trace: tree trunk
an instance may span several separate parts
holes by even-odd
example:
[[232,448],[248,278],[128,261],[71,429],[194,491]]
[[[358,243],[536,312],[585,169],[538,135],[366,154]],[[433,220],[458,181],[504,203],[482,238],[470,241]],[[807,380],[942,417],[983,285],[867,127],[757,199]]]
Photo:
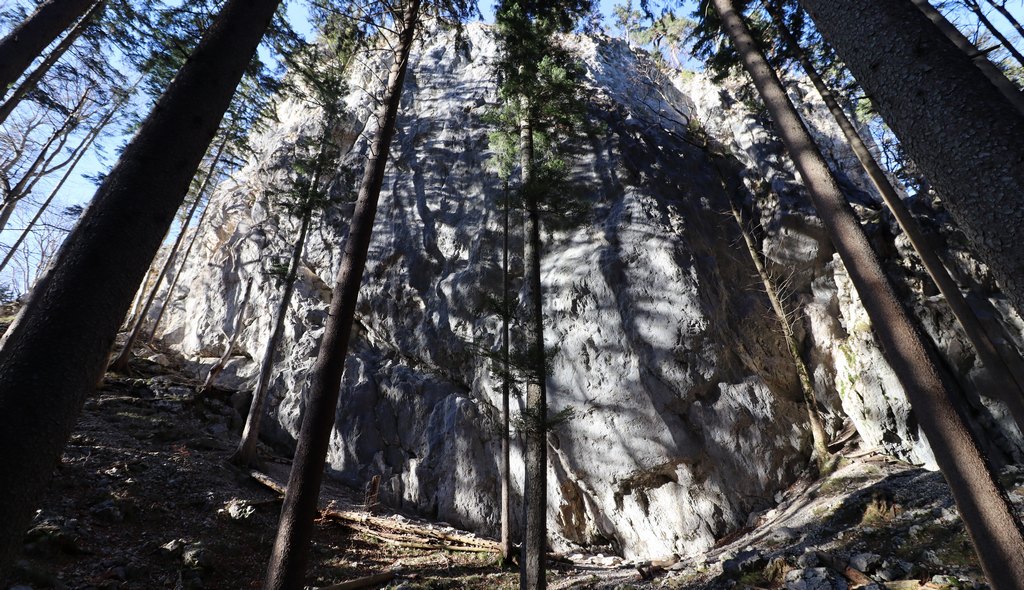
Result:
[[4,122],[28,93],[36,87],[50,69],[66,52],[87,28],[95,16],[101,12],[106,0],[99,0],[78,23],[31,73],[18,85],[10,96],[0,104],[0,125]]
[[962,51],[970,57],[974,63],[983,73],[1020,112],[1024,114],[1024,95],[1018,86],[1008,79],[1004,73],[989,60],[986,54],[982,52],[965,36],[937,10],[926,0],[911,0],[939,29],[952,42]]
[[129,362],[132,357],[134,345],[142,331],[146,318],[151,307],[182,243],[194,215],[210,182],[213,177],[230,135],[225,131],[224,136],[211,163],[209,170],[197,192],[196,198],[190,206],[173,245],[168,254],[141,309],[138,314],[121,350],[117,357],[110,363],[108,370],[124,373],[129,371]]
[[95,128],[91,130],[74,151],[70,162],[64,174],[48,195],[36,213],[10,248],[0,264],[0,272],[4,269],[12,258],[15,252],[24,241],[55,198],[63,186],[70,177],[80,160],[104,127],[108,124],[116,110],[116,108],[108,112]]
[[42,51],[77,19],[83,16],[93,4],[95,0],[48,0],[23,22],[0,41],[0,96],[3,96]]
[[989,82],[968,57],[951,42],[912,3],[883,0],[866,0],[856,3],[819,0],[800,0],[815,21],[817,28],[845,62],[903,146],[940,195],[982,261],[986,263],[1017,310],[1024,312],[1024,223],[1007,221],[1024,219],[1020,190],[1024,183],[1024,116]]
[[[18,202],[29,194],[40,178],[52,170],[49,166],[60,153],[67,141],[69,135],[79,123],[79,116],[87,101],[90,92],[87,88],[80,98],[74,109],[68,114],[60,127],[54,130],[35,158],[15,185],[4,196],[3,202],[0,206],[0,231],[4,230]],[[50,151],[56,142],[56,149]]]
[[785,25],[779,5],[773,2],[765,2],[766,6],[785,47],[800,63],[804,71],[817,90],[872,183],[904,232],[927,272],[944,298],[984,366],[993,378],[997,386],[988,390],[990,396],[1005,402],[1020,430],[1024,432],[1024,375],[1015,375],[1012,366],[1005,363],[958,286],[926,239],[920,227],[846,115],[832,92],[815,69],[812,62]]
[[[789,152],[811,195],[815,206],[844,264],[868,314],[886,359],[899,377],[953,495],[994,590],[1020,589],[1024,583],[1024,537],[1020,523],[986,460],[954,404],[955,395],[891,287],[855,216],[774,73],[763,57],[738,13],[730,0],[712,0],[726,31],[763,99]],[[961,58],[967,68],[980,75],[961,52],[945,39],[940,40]],[[940,35],[914,6],[907,2],[905,7],[936,34]],[[857,20],[845,23],[851,29],[859,28],[854,23],[877,23]],[[832,7],[845,3],[824,2]]]
[[[164,298],[155,318],[148,336],[146,342],[151,344],[157,333],[159,325],[169,305],[174,292],[192,250],[208,213],[210,209],[210,204],[209,200],[201,213],[190,238],[189,242],[178,264],[178,270],[174,275],[169,285]],[[135,315],[133,311],[130,317]]]
[[410,0],[403,15],[398,43],[389,75],[385,95],[378,114],[379,126],[370,148],[330,306],[329,317],[312,374],[312,383],[300,431],[276,538],[264,586],[264,590],[290,590],[303,587],[309,542],[311,538],[326,455],[333,426],[359,289],[368,253],[377,206],[396,123],[402,90],[420,8],[420,0]]
[[1013,57],[1017,61],[1019,65],[1024,66],[1024,56],[1012,43],[991,21],[984,12],[979,3],[975,0],[965,0],[965,4],[973,11],[980,21],[992,35],[998,39],[1000,43]]
[[253,465],[257,456],[257,445],[264,408],[268,396],[270,379],[274,368],[276,350],[283,336],[287,311],[291,301],[298,270],[312,216],[312,208],[307,206],[303,211],[299,234],[294,245],[288,272],[285,279],[284,289],[276,314],[272,332],[263,354],[257,386],[247,416],[241,439],[236,450],[230,458],[231,462],[241,466]]
[[217,377],[224,369],[241,332],[245,316],[245,310],[248,304],[251,293],[252,279],[250,278],[246,283],[241,301],[238,307],[231,329],[231,335],[225,333],[226,341],[225,348],[217,362],[212,365],[206,378],[203,384],[198,390],[196,398],[197,400],[207,395],[212,387]]
[[1024,39],[1024,27],[1005,6],[1005,0],[1002,2],[989,0],[989,4],[993,6],[1015,29],[1022,39]]
[[[101,379],[118,328],[183,199],[247,65],[278,6],[280,0],[229,0],[213,24],[104,180],[89,207],[63,245],[46,274],[37,283],[25,305],[0,342],[0,412],[7,424],[0,431],[0,472],[5,483],[5,501],[0,504],[0,580],[4,575],[48,482],[85,399]],[[0,64],[9,65],[9,51],[0,51]],[[74,3],[63,0],[46,5],[66,8]],[[92,2],[80,2],[82,13]]]
[[546,377],[543,335],[542,298],[540,275],[541,242],[537,193],[534,186],[534,140],[529,101],[528,97],[521,97],[524,112],[520,124],[520,152],[522,189],[525,194],[526,217],[524,251],[525,270],[523,299],[524,311],[523,337],[530,356],[527,372],[525,435],[524,531],[520,585],[521,590],[544,590],[546,586],[545,554],[546,550],[546,479],[547,473],[546,420],[547,416]]
[[275,360],[275,354],[283,335],[287,311],[291,301],[304,247],[313,215],[313,199],[321,184],[322,175],[326,167],[326,157],[331,133],[336,125],[337,109],[333,103],[326,107],[328,111],[325,117],[318,151],[315,160],[311,179],[301,188],[303,203],[299,234],[294,245],[281,299],[277,311],[271,337],[266,346],[261,363],[260,373],[241,438],[236,450],[229,459],[233,463],[242,466],[255,465],[257,457],[257,444]]
[[511,378],[509,326],[511,314],[509,284],[509,251],[510,205],[509,187],[506,179],[504,190],[503,244],[502,267],[503,276],[502,287],[502,333],[501,337],[502,395],[500,470],[500,511],[501,527],[499,548],[502,562],[507,566],[512,563],[511,516],[510,423],[511,422],[510,409]]
[[[771,306],[779,322],[787,348],[793,361],[801,388],[812,437],[813,453],[820,471],[825,469],[831,456],[828,450],[828,437],[820,415],[812,378],[800,352],[800,348],[780,294],[764,264],[761,253],[745,223],[742,215],[735,203],[724,173],[717,162],[713,163],[717,176],[728,200],[731,213],[739,228],[748,252],[767,295]],[[722,157],[712,153],[712,158]]]

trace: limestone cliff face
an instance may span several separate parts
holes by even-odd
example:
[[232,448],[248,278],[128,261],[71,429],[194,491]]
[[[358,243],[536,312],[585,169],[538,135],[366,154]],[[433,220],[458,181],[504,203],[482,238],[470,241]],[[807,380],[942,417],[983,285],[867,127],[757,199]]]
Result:
[[[545,337],[553,352],[549,394],[553,412],[571,406],[576,415],[549,436],[549,525],[555,547],[606,546],[635,558],[698,553],[766,507],[806,464],[809,448],[804,409],[784,343],[705,153],[685,141],[688,118],[696,118],[733,151],[753,193],[768,186],[754,211],[765,229],[765,249],[779,268],[792,268],[794,300],[804,303],[800,327],[821,398],[835,431],[848,416],[868,443],[923,463],[931,456],[917,432],[897,380],[883,361],[861,310],[786,161],[757,119],[727,105],[727,94],[701,79],[672,83],[611,39],[568,40],[587,67],[592,126],[579,141],[570,177],[577,197],[588,203],[585,219],[568,227],[550,224],[544,238]],[[465,48],[456,49],[451,34],[430,35],[413,54],[359,306],[329,460],[331,474],[357,486],[380,474],[382,498],[392,504],[476,530],[493,532],[497,525],[499,383],[480,350],[497,350],[499,320],[486,301],[500,294],[502,182],[490,170],[485,111],[497,101],[491,68],[497,49],[488,27],[470,25]],[[268,269],[290,250],[298,224],[274,208],[270,188],[286,179],[296,138],[314,132],[319,114],[292,100],[279,108],[280,122],[261,136],[248,166],[218,190],[159,335],[201,366],[220,354],[236,313],[246,316],[229,377],[251,386],[281,291]],[[296,434],[352,206],[342,203],[323,214],[309,239],[274,380],[267,436],[287,445]],[[336,137],[353,149],[340,165],[335,192],[346,192],[344,167],[359,167],[373,129],[371,95],[356,90],[346,99],[351,116]],[[365,88],[378,87],[372,63],[354,75]],[[523,476],[518,446],[513,455],[515,487]],[[253,294],[244,310],[238,309],[248,281]],[[513,256],[513,274],[518,282],[523,262]]]

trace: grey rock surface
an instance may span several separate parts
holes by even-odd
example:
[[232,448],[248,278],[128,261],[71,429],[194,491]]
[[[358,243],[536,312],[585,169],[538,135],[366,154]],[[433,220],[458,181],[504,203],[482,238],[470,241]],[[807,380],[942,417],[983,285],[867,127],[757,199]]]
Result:
[[[789,164],[760,122],[728,105],[725,93],[699,77],[685,84],[668,80],[620,43],[602,37],[566,40],[587,66],[589,109],[597,124],[578,139],[570,180],[588,207],[586,220],[573,226],[548,224],[544,237],[545,338],[553,354],[548,386],[552,412],[572,407],[576,417],[549,435],[549,528],[554,549],[603,546],[632,559],[697,554],[743,524],[750,513],[766,509],[807,463],[809,444],[805,410],[785,346],[728,209],[728,203],[704,152],[685,141],[690,117],[697,118],[723,143],[733,146],[736,170],[753,194],[765,194],[755,210],[765,231],[764,248],[772,263],[791,269],[792,298],[803,310],[799,328],[832,431],[851,419],[867,443],[919,463],[932,461],[898,382],[879,352],[863,313]],[[372,476],[381,475],[381,501],[473,530],[494,533],[498,524],[497,424],[501,385],[480,351],[498,349],[500,320],[486,305],[500,290],[502,182],[489,170],[486,111],[498,101],[491,68],[498,50],[487,26],[469,25],[464,48],[456,48],[450,33],[429,34],[413,54],[364,280],[328,460],[329,474],[361,488]],[[298,137],[317,133],[320,113],[293,99],[279,105],[280,122],[258,137],[248,166],[217,189],[158,336],[194,361],[199,374],[221,354],[237,313],[246,314],[235,357],[220,378],[226,386],[251,387],[281,293],[269,269],[287,255],[299,225],[273,204],[272,188],[292,175],[288,163]],[[353,205],[341,203],[323,213],[308,241],[274,375],[265,439],[291,446],[298,426]],[[335,136],[351,152],[340,165],[333,189],[339,196],[366,153],[375,96],[358,88],[378,88],[374,61],[356,70],[346,104],[350,115]],[[513,445],[514,494],[522,477],[521,449]],[[523,263],[513,251],[512,270],[517,287]],[[240,310],[244,285],[252,280],[252,297]]]
[[814,568],[794,569],[787,572],[785,576],[785,590],[847,590],[848,584],[828,568]]

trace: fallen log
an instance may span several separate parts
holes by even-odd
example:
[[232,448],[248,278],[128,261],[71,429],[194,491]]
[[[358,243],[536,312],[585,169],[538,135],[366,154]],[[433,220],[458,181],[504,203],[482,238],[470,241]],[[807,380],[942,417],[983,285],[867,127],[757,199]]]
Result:
[[396,575],[392,572],[377,574],[320,588],[318,590],[354,590],[387,583],[393,580]]
[[[402,522],[361,512],[337,510],[329,507],[321,508],[321,517],[332,519],[344,526],[386,542],[410,548],[485,553],[498,553],[499,549],[497,542],[470,536],[444,532],[435,529]],[[258,482],[283,496],[287,488],[263,472],[253,470],[249,474]]]

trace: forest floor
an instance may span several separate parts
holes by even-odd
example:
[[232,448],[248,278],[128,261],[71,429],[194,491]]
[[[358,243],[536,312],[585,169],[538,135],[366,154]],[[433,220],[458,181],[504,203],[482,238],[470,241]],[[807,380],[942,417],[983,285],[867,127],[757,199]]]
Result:
[[[226,465],[242,424],[236,395],[228,390],[197,399],[197,383],[186,375],[148,361],[136,361],[133,377],[110,375],[88,401],[27,537],[11,589],[226,589],[259,588],[272,545],[281,499],[276,489],[288,474],[284,460],[268,456],[264,476]],[[779,506],[751,517],[749,527],[721,540],[716,548],[698,558],[636,563],[610,556],[575,554],[550,561],[550,588],[642,589],[783,588],[817,590],[856,588],[975,588],[983,578],[942,476],[859,448],[852,441],[845,444],[839,468],[824,480],[802,481],[777,496]],[[315,589],[380,574],[394,577],[366,587],[405,589],[517,589],[518,574],[499,566],[490,541],[379,507],[373,514],[362,509],[363,495],[327,480],[323,497],[330,504],[317,523],[308,582]],[[1019,503],[1024,469],[1003,473],[1012,498]]]

